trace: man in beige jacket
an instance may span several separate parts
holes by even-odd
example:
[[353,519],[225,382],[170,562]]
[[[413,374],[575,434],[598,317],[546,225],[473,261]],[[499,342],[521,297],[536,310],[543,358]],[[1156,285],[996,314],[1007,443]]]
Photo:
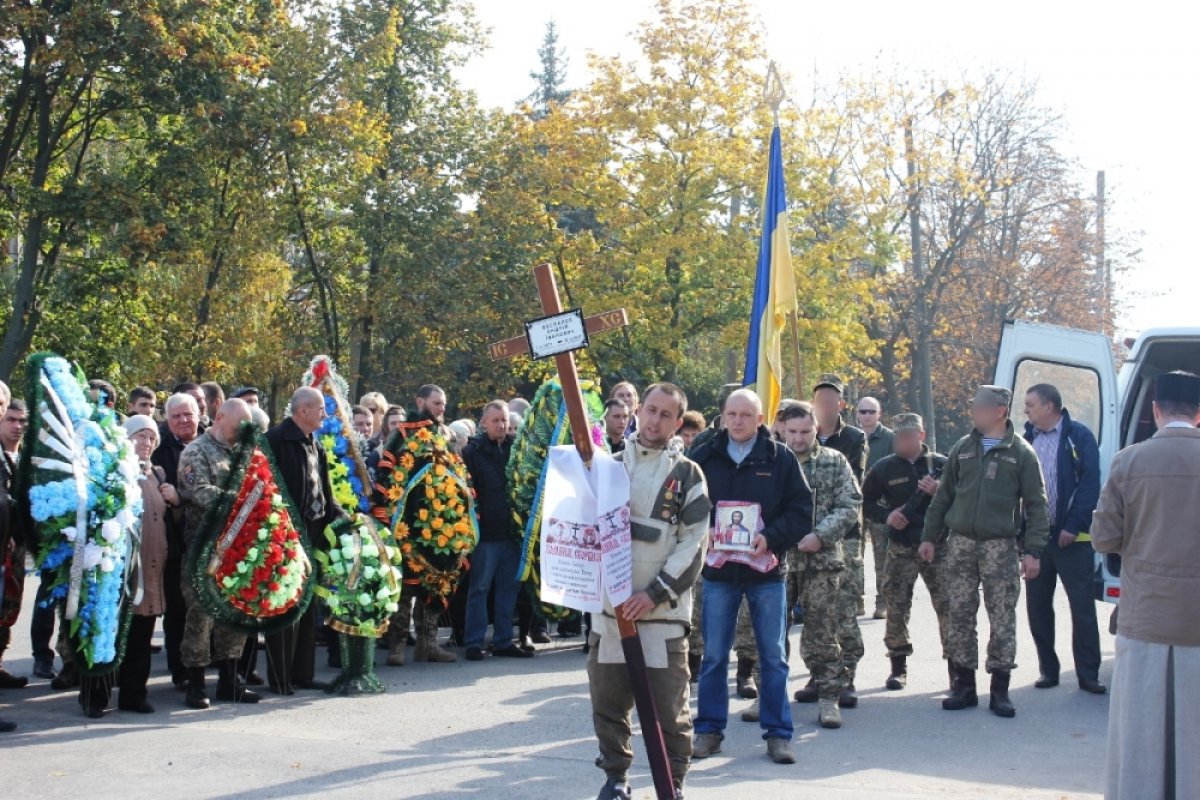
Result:
[[1107,748],[1106,798],[1148,800],[1200,797],[1200,762],[1195,755],[1200,729],[1200,491],[1200,376],[1176,372],[1161,375],[1155,380],[1153,411],[1158,431],[1153,438],[1120,452],[1114,459],[1093,518],[1092,535],[1096,551],[1122,555],[1121,598]]
[[601,754],[595,764],[605,771],[607,780],[597,800],[631,800],[627,775],[633,759],[631,714],[634,698],[624,658],[615,613],[638,623],[651,691],[656,705],[678,798],[682,798],[682,787],[692,756],[687,635],[691,617],[691,588],[701,571],[711,508],[704,476],[699,467],[683,455],[682,441],[675,436],[687,407],[686,395],[671,383],[651,385],[637,410],[638,427],[616,459],[624,464],[630,480],[630,513],[632,530],[633,594],[617,611],[606,601],[604,614],[594,615],[587,666],[595,729]]

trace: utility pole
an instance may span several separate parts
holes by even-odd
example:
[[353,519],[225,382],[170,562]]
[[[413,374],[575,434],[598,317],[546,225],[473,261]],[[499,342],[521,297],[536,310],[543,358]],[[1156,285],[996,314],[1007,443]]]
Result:
[[929,447],[936,452],[936,421],[932,385],[929,344],[929,326],[922,238],[920,219],[920,190],[913,135],[913,118],[911,114],[904,121],[905,153],[908,183],[908,205],[912,258],[912,272],[914,291],[913,371],[917,389],[917,404],[924,421]]
[[1108,334],[1111,303],[1111,277],[1106,254],[1106,231],[1105,227],[1106,203],[1106,180],[1105,171],[1099,170],[1096,179],[1096,262],[1095,266],[1096,278],[1101,290],[1099,294],[1101,304],[1098,315],[1100,330]]

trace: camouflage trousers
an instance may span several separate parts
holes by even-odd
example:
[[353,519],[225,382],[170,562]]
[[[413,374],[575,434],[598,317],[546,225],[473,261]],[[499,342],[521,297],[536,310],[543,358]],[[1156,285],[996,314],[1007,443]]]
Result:
[[862,612],[864,604],[865,584],[863,549],[866,534],[865,530],[858,538],[844,540],[842,544],[843,550],[843,560],[846,566],[849,583],[846,588],[848,592],[852,592],[854,599],[854,612],[856,616]]
[[[846,604],[848,576],[845,571],[807,569],[789,573],[789,609],[798,600],[804,609],[804,623],[802,627],[800,644],[801,656],[822,698],[834,699],[853,682],[853,670],[862,654],[862,639],[858,632],[856,615],[857,599],[850,605]],[[846,619],[854,626],[852,634]]]
[[403,648],[414,622],[417,640],[426,639],[437,643],[440,620],[442,612],[440,604],[430,605],[410,587],[405,585],[402,592],[398,611],[391,616],[388,629],[384,636],[385,641],[389,646],[396,645]]
[[[843,559],[847,567],[839,586],[838,625],[838,640],[842,650],[842,658],[846,665],[850,682],[854,682],[857,665],[864,653],[864,645],[857,617],[863,594],[863,563],[861,553],[862,539],[843,540]],[[853,569],[852,564],[857,564],[857,572]]]
[[1012,538],[978,541],[951,532],[947,543],[944,563],[945,589],[949,612],[946,649],[952,662],[965,669],[977,669],[979,660],[977,622],[981,586],[990,628],[986,666],[988,672],[1010,671],[1016,668],[1016,609],[1020,592],[1019,557],[1017,542]]
[[186,608],[186,614],[180,652],[183,666],[189,668],[207,667],[211,662],[240,658],[247,638],[246,634],[238,632],[216,623],[201,607],[191,583],[185,559],[184,572],[181,583],[181,589]]
[[877,602],[885,602],[885,582],[886,558],[890,544],[888,534],[888,528],[886,524],[864,521],[864,536],[869,535],[872,547],[875,578],[875,589]]
[[942,544],[936,548],[934,561],[926,563],[917,556],[917,547],[893,543],[888,544],[885,566],[884,596],[887,602],[887,620],[884,640],[888,657],[908,656],[914,653],[908,631],[914,588],[918,577],[923,580],[930,596],[938,622],[943,658],[948,658],[947,641],[949,610],[945,592],[944,562],[946,546]]

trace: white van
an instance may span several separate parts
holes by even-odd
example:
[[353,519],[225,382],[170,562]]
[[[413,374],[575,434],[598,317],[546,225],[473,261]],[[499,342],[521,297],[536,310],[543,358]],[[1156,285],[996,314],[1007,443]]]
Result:
[[[1021,427],[1021,406],[1026,389],[1037,383],[1051,383],[1059,389],[1072,418],[1088,426],[1098,437],[1102,486],[1112,458],[1118,450],[1151,437],[1156,432],[1149,393],[1154,377],[1166,371],[1185,370],[1200,374],[1200,328],[1153,328],[1124,343],[1127,353],[1118,375],[1114,343],[1103,334],[1023,321],[1007,321],[1003,328],[994,383],[1010,388],[1014,394],[1014,423]],[[1120,557],[1097,555],[1096,578],[1097,599],[1115,603],[1119,600]]]

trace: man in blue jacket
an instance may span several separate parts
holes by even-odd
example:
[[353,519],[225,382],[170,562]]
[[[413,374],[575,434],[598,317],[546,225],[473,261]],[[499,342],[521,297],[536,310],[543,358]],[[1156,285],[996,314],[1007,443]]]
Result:
[[722,429],[690,454],[703,471],[714,508],[722,501],[757,504],[763,529],[752,534],[753,556],[738,553],[710,552],[703,573],[705,590],[702,624],[705,647],[700,673],[693,758],[704,758],[719,753],[728,715],[728,666],[739,607],[745,597],[758,646],[761,680],[759,688],[760,721],[769,756],[777,763],[788,764],[796,762],[791,747],[793,728],[787,694],[788,667],[785,655],[786,623],[786,553],[813,529],[813,497],[795,456],[764,427],[762,402],[754,392],[744,389],[733,392],[726,401]]
[[1058,389],[1049,383],[1031,386],[1025,397],[1025,437],[1037,451],[1046,487],[1052,534],[1042,554],[1040,575],[1027,582],[1027,608],[1030,627],[1038,652],[1040,675],[1034,686],[1049,689],[1059,684],[1060,662],[1055,651],[1055,624],[1054,601],[1057,579],[1061,579],[1071,609],[1073,654],[1078,684],[1083,691],[1103,695],[1107,688],[1098,681],[1101,655],[1093,588],[1094,552],[1088,532],[1100,492],[1100,467],[1097,440],[1086,426],[1070,418]]

